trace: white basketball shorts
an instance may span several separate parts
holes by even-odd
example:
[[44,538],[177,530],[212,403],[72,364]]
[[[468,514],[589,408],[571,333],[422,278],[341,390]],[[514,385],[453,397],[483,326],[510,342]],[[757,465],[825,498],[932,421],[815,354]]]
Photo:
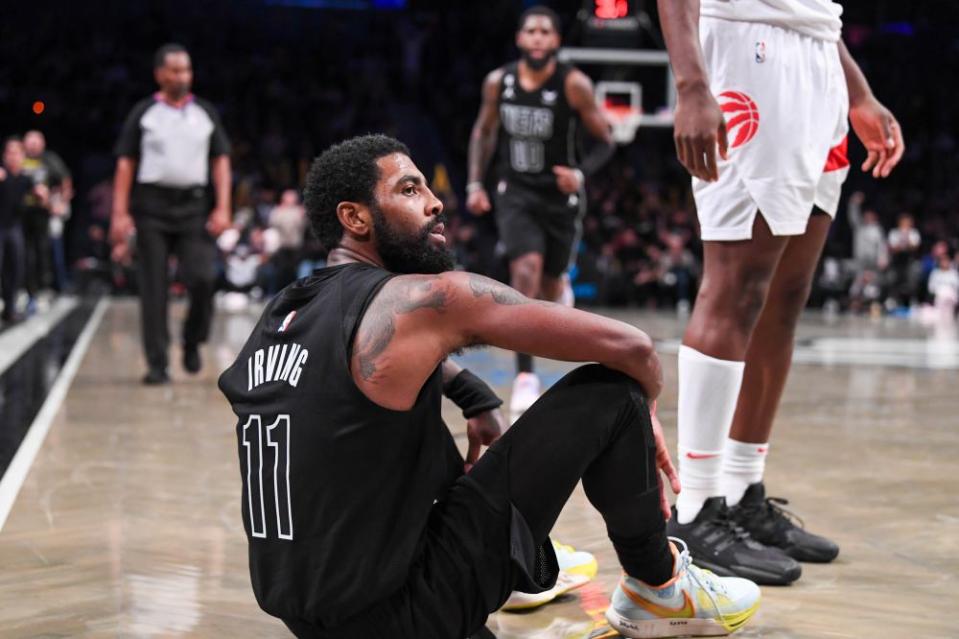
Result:
[[756,212],[761,214],[774,235],[803,235],[814,206],[835,217],[842,184],[849,170],[846,148],[848,125],[848,96],[837,44],[805,36],[794,31],[760,23],[747,23],[704,17],[700,19],[700,35],[711,87],[726,117],[728,141],[728,160],[718,160],[719,179],[712,183],[693,178],[693,188],[703,240],[730,241],[750,239]]

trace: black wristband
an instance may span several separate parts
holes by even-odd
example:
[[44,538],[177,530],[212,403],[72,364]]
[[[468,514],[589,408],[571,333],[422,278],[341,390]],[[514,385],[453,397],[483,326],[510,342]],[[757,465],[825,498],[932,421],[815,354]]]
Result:
[[454,378],[444,385],[443,390],[444,395],[462,409],[464,418],[469,419],[481,413],[501,406],[503,402],[486,383],[467,369],[463,369]]

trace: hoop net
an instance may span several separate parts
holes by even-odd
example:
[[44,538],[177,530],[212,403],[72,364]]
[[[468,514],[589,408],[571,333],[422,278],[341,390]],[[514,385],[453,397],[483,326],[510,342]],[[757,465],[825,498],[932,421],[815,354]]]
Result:
[[642,120],[642,112],[639,107],[627,104],[611,104],[607,103],[600,106],[611,126],[613,139],[619,144],[630,144],[633,140]]

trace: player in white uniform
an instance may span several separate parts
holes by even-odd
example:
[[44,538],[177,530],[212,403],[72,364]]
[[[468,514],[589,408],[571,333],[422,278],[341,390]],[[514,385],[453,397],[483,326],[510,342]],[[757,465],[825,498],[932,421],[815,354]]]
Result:
[[697,561],[719,573],[743,575],[761,583],[787,584],[800,576],[798,560],[829,561],[839,553],[836,544],[793,525],[774,501],[765,499],[762,479],[770,432],[790,365],[795,327],[804,306],[848,168],[846,148],[847,119],[869,153],[861,169],[886,178],[902,156],[904,147],[899,126],[892,114],[878,102],[840,38],[842,6],[827,0],[659,0],[658,6],[678,90],[674,140],[680,161],[691,172],[704,246],[704,279],[680,349],[678,418],[681,491],[669,533],[685,539]]

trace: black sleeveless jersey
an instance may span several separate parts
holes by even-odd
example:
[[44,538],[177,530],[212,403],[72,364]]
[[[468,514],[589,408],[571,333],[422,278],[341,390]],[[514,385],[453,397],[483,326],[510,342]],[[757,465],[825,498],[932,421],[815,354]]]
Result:
[[568,103],[565,91],[565,79],[573,67],[558,62],[555,71],[537,91],[527,92],[520,86],[517,61],[503,67],[498,104],[500,123],[497,152],[498,162],[498,177],[510,183],[544,191],[558,192],[552,168],[557,165],[574,166],[575,112]]
[[242,487],[242,519],[249,543],[249,561],[253,590],[262,609],[281,618],[303,620],[321,627],[331,627],[400,589],[423,540],[427,519],[434,501],[441,498],[462,470],[462,459],[451,454],[456,449],[441,416],[441,379],[439,369],[430,377],[410,411],[391,411],[372,402],[354,385],[349,366],[354,333],[372,298],[392,275],[370,265],[350,264],[323,269],[283,290],[265,311],[236,360],[218,381],[238,418],[236,429]]

